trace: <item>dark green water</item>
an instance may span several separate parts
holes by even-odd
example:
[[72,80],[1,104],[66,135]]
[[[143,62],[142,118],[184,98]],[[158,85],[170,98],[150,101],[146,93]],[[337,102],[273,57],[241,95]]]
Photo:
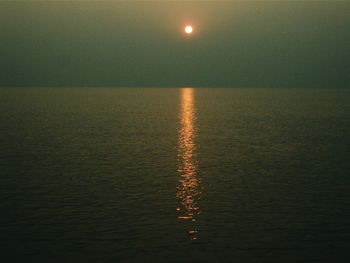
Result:
[[162,89],[53,88],[1,88],[0,93],[0,210],[1,256],[5,261],[70,262],[322,262],[350,262],[350,98],[350,91],[333,89]]

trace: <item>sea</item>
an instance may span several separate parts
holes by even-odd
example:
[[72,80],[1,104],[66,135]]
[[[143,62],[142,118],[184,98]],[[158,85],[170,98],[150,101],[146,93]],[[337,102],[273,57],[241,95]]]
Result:
[[334,262],[350,262],[350,89],[282,88],[147,88],[33,87],[29,88],[0,88],[0,237],[2,262]]

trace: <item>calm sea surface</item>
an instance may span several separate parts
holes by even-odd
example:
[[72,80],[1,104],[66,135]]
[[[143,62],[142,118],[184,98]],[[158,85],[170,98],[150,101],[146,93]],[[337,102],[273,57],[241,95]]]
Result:
[[1,88],[0,93],[0,222],[1,252],[2,262],[18,261],[23,262],[139,262],[350,262],[350,91],[333,89],[184,89],[50,88]]

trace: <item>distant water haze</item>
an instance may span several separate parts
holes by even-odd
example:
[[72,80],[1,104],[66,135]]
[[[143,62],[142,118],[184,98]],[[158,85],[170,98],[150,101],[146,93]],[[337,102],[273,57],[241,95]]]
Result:
[[196,261],[221,262],[349,262],[350,205],[349,186],[350,154],[350,114],[349,91],[344,89],[197,89],[188,87],[179,89],[57,88],[0,88],[0,158],[1,176],[0,207],[1,211],[0,230],[3,239],[2,256],[17,261],[104,261],[125,262],[154,261],[192,262]]

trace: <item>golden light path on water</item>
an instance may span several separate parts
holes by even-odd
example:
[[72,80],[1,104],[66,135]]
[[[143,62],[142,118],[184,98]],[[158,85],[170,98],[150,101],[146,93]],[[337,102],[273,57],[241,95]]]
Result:
[[177,209],[179,213],[178,218],[181,220],[187,220],[189,225],[188,233],[191,239],[193,240],[198,238],[198,230],[197,215],[201,212],[198,203],[201,195],[200,182],[197,176],[198,166],[196,156],[196,145],[195,141],[196,135],[196,125],[195,127],[196,114],[194,102],[194,94],[195,92],[193,88],[183,88],[179,91],[181,92],[180,107],[180,126],[178,134],[178,164],[179,162],[178,171],[180,176],[179,180],[179,184],[177,188],[177,197],[180,203]]

